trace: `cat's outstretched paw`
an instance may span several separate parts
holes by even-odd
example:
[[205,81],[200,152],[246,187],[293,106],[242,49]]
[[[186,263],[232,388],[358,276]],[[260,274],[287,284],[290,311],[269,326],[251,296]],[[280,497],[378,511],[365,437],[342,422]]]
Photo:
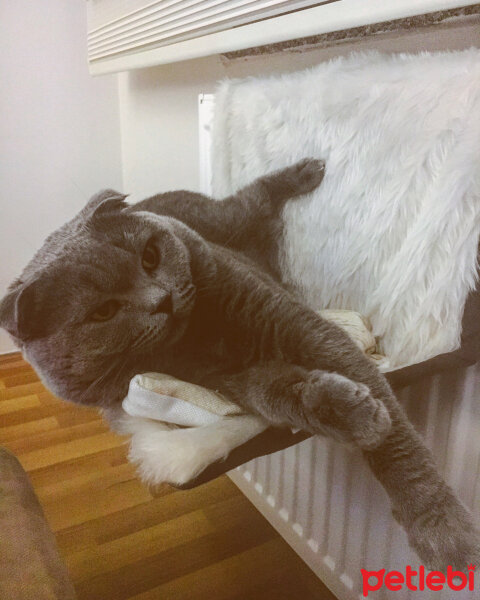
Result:
[[326,373],[322,371],[312,371],[308,380],[303,385],[302,399],[308,424],[308,429],[313,432],[322,430],[325,426],[341,440],[352,443],[366,450],[370,450],[378,446],[384,439],[390,430],[391,422],[389,413],[383,402],[373,397],[366,385],[353,381],[337,373]]
[[291,187],[296,190],[296,195],[300,195],[308,193],[312,191],[319,186],[323,179],[325,174],[325,160],[307,158],[302,160],[285,170],[285,174],[289,176]]
[[440,498],[436,498],[434,506],[430,506],[423,515],[417,518],[410,524],[405,526],[410,544],[418,555],[424,565],[430,569],[446,572],[447,566],[466,572],[469,564],[480,565],[480,536],[469,513],[456,499],[448,489],[445,499],[441,493]]

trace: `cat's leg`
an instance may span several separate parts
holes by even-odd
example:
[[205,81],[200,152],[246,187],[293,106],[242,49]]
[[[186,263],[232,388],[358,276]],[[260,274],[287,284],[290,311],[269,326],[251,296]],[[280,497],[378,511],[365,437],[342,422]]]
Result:
[[310,192],[319,186],[323,179],[325,172],[325,161],[317,159],[306,158],[289,167],[275,171],[257,179],[231,196],[223,200],[223,204],[232,202],[236,208],[239,203],[250,211],[253,219],[261,216],[265,209],[265,203],[277,210],[282,207],[287,200]]
[[410,543],[427,567],[444,570],[448,564],[464,570],[469,563],[480,563],[480,537],[471,516],[438,472],[432,454],[408,420],[386,380],[371,361],[367,359],[343,331],[303,308],[297,312],[294,319],[290,318],[285,324],[286,338],[284,344],[299,363],[311,368],[315,365],[328,370],[333,370],[355,381],[367,385],[373,397],[381,401],[388,410],[391,420],[391,428],[381,443],[373,449],[364,450],[365,456],[374,474],[386,490],[392,502],[394,515],[407,532]]
[[449,564],[465,571],[469,563],[477,564],[480,560],[480,535],[469,512],[459,501],[452,490],[439,474],[433,457],[420,436],[409,422],[403,411],[392,396],[386,395],[381,398],[388,408],[392,421],[392,427],[385,439],[377,448],[365,452],[365,456],[373,472],[387,491],[392,501],[394,517],[406,530],[410,544],[430,568],[444,570]]
[[158,195],[140,202],[128,208],[130,212],[142,210],[176,218],[196,231],[207,240],[219,244],[231,243],[232,247],[241,246],[241,241],[260,226],[265,234],[271,219],[275,220],[288,199],[313,191],[322,182],[325,171],[325,164],[324,160],[304,159],[296,164],[261,177],[231,196],[219,201],[200,194],[185,191],[171,192]]
[[280,361],[270,361],[253,366],[238,373],[212,376],[205,384],[220,391],[237,403],[260,415],[276,426],[288,426],[302,429],[309,432],[326,434],[344,442],[352,443],[364,449],[374,448],[384,439],[390,428],[390,419],[389,414],[383,403],[372,396],[367,386],[353,381],[339,374],[318,370],[309,371],[303,368]]
[[103,416],[109,423],[111,428],[121,434],[131,436],[130,443],[129,460],[137,466],[140,477],[144,483],[154,486],[166,482],[176,485],[182,485],[191,481],[212,463],[225,459],[233,449],[244,443],[267,428],[269,424],[261,418],[253,415],[242,415],[231,417],[225,417],[211,424],[199,427],[181,428],[150,419],[131,416],[120,408],[103,410]]
[[[432,456],[390,392],[380,395],[378,382],[370,381],[380,402],[367,393],[361,383],[356,389],[353,381],[333,373],[309,371],[281,363],[275,366],[254,367],[238,375],[229,375],[210,382],[228,396],[277,425],[288,425],[326,434],[355,443],[361,447],[374,474],[389,494],[395,518],[406,530],[410,544],[417,553],[423,564],[432,569],[445,570],[449,565],[465,571],[468,564],[478,564],[480,560],[479,534],[471,516],[439,474]],[[390,417],[383,415],[386,405]],[[335,376],[326,383],[324,377]]]

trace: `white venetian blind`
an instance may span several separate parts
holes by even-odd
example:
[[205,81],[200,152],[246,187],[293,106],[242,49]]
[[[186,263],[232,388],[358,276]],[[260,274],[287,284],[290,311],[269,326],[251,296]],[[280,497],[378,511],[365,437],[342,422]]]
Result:
[[325,3],[306,0],[170,0],[158,0],[154,2],[147,0],[88,0],[88,52],[90,61],[94,61],[164,46],[216,32]]
[[473,4],[476,0],[328,0],[313,2],[309,0],[87,0],[88,36],[88,56],[91,74],[98,74],[144,67],[173,62],[336,31]]

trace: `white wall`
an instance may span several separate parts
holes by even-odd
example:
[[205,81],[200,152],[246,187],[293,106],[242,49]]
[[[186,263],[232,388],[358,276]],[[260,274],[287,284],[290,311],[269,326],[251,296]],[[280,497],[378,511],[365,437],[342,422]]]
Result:
[[197,99],[199,93],[208,93],[214,91],[216,83],[223,78],[286,72],[302,69],[337,56],[356,51],[371,49],[387,52],[416,52],[427,50],[461,49],[480,45],[480,31],[478,18],[416,30],[375,36],[352,43],[345,43],[338,46],[301,52],[284,52],[269,56],[261,55],[254,57],[228,61],[216,56],[159,66],[120,74],[120,96],[122,139],[122,154],[125,190],[134,194],[136,198],[166,190],[184,188],[199,190],[199,180]]
[[[86,4],[84,0],[10,0],[0,4],[0,297],[50,232],[75,214],[85,203],[89,196],[102,187],[122,187],[117,76],[110,76],[94,79],[89,76],[86,61]],[[0,353],[14,350],[13,344],[6,333],[0,330]]]

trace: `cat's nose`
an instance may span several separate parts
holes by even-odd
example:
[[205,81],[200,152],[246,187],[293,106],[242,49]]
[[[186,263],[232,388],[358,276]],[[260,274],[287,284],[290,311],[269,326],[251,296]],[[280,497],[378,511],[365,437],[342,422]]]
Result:
[[173,306],[172,301],[171,294],[167,294],[167,295],[163,297],[155,308],[150,314],[152,315],[160,313],[166,313],[171,314],[173,311]]

